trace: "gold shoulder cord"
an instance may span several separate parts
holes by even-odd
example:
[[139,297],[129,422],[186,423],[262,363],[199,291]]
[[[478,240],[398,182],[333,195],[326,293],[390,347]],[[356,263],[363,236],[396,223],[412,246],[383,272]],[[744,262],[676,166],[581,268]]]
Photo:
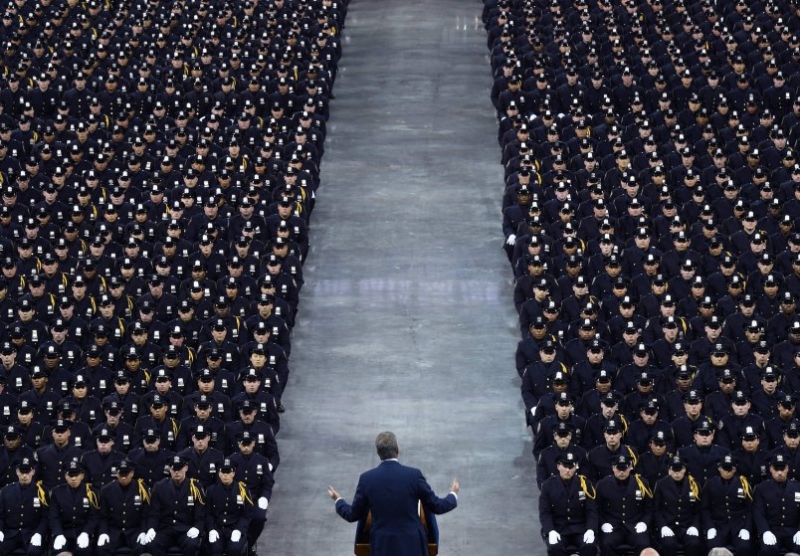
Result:
[[585,475],[579,475],[580,483],[581,488],[587,497],[593,500],[596,498],[596,490],[587,479]]
[[644,483],[640,475],[635,473],[634,477],[644,496],[652,498],[654,494],[650,490]]

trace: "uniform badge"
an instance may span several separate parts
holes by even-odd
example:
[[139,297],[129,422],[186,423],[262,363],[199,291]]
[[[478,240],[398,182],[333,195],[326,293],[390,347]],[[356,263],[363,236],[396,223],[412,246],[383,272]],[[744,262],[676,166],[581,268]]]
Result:
[[187,501],[187,506],[194,506],[194,500],[193,496],[189,495]]
[[81,500],[83,500],[83,508],[88,509],[90,506],[89,499],[85,497]]
[[737,491],[737,498],[742,499],[745,497],[744,492],[742,488],[738,488]]
[[134,498],[134,506],[140,506],[141,504],[141,498],[139,495],[135,495]]
[[41,502],[39,498],[38,497],[34,497],[33,500],[33,507],[36,508],[40,508],[41,504]]
[[635,492],[635,498],[637,501],[641,501],[642,499],[642,491],[638,489]]
[[261,475],[263,474],[263,468],[262,464],[257,464],[256,470],[256,474]]
[[244,503],[244,501],[241,495],[236,495],[237,505],[243,505]]
[[585,501],[586,497],[585,492],[583,492],[582,490],[578,492],[578,497],[580,501]]

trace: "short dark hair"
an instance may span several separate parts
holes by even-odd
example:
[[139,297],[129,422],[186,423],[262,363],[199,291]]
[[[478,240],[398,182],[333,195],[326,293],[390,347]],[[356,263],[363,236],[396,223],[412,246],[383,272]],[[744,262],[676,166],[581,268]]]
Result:
[[385,431],[378,434],[375,441],[376,448],[378,455],[382,461],[385,460],[395,458],[399,455],[399,450],[395,434],[389,431]]

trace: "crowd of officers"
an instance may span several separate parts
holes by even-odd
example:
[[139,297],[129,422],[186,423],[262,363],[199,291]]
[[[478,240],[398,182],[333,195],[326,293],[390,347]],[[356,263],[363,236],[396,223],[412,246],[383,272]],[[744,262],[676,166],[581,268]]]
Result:
[[515,277],[514,298],[521,336],[515,356],[527,423],[532,428],[542,537],[550,555],[612,555],[651,547],[663,554],[696,554],[721,547],[739,555],[800,553],[800,421],[796,410],[800,384],[800,154],[800,3],[786,0],[484,0],[484,17],[494,81],[491,98],[497,111],[504,178],[502,202],[505,249]]
[[280,457],[277,444],[294,329],[309,246],[308,230],[315,199],[347,0],[10,0],[0,7],[0,406],[0,554],[110,556],[123,549],[132,554],[252,555],[264,526]]

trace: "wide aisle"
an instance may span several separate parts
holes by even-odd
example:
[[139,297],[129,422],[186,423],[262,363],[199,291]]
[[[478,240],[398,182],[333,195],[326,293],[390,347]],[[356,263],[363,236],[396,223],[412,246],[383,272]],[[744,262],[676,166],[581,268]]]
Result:
[[442,555],[543,554],[536,514],[535,484],[529,436],[525,429],[513,359],[517,338],[508,265],[503,254],[500,227],[501,173],[494,115],[488,95],[491,82],[479,1],[449,0],[401,1],[353,0],[350,5],[339,77],[336,85],[320,192],[311,227],[312,245],[293,346],[292,372],[279,440],[282,461],[260,553],[298,556],[351,555],[354,527],[339,519],[325,490],[330,483],[351,501],[359,474],[378,463],[372,440],[379,431],[389,429],[397,433],[404,463],[422,468],[437,493],[444,496],[454,475],[462,481],[458,508],[440,519]]

